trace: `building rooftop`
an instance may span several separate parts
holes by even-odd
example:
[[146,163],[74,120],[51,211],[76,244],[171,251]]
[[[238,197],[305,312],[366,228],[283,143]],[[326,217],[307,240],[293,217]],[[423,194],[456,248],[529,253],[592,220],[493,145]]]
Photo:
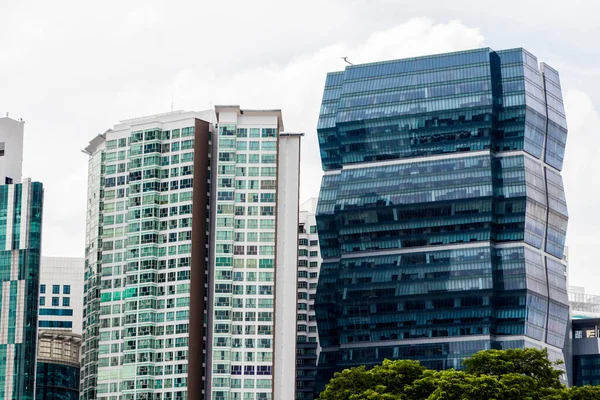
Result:
[[279,131],[283,132],[284,128],[281,109],[243,109],[238,105],[215,105],[215,111],[218,119],[219,113],[224,112],[235,112],[238,116],[243,115],[254,116],[263,115],[272,115],[278,118]]
[[158,124],[174,122],[180,120],[193,118],[205,121],[214,124],[216,121],[214,110],[210,109],[201,111],[190,111],[180,110],[128,119],[120,121],[111,128],[93,138],[89,143],[81,152],[91,155],[96,151],[98,147],[106,138],[107,134],[118,131],[122,131],[132,129],[150,129],[152,124]]

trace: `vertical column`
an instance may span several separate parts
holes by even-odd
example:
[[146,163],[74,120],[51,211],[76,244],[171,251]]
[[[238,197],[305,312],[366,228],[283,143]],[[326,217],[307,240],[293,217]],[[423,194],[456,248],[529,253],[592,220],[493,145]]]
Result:
[[32,194],[30,189],[31,183],[31,179],[24,179],[22,185],[21,219],[20,228],[20,234],[19,249],[27,249],[29,246],[29,231],[30,225],[28,222],[29,218],[29,214],[31,203],[31,198]]
[[7,195],[8,201],[7,205],[6,226],[6,242],[4,248],[6,250],[12,250],[13,232],[14,207],[15,189],[15,185],[8,185],[8,197]]
[[[10,285],[11,281],[4,281],[0,283],[2,284],[1,293],[0,322],[0,345],[6,345],[8,342],[9,315],[10,305]],[[8,357],[7,360],[11,360]]]
[[17,294],[16,315],[15,338],[15,343],[18,344],[23,343],[24,330],[26,325],[26,303],[25,305],[26,281],[24,280],[19,280],[17,286]]
[[214,259],[214,272],[212,286],[214,292],[212,308],[212,323],[208,326],[212,331],[210,336],[212,341],[210,345],[212,365],[206,367],[211,369],[207,374],[211,380],[208,384],[212,389],[210,394],[211,398],[220,398],[215,392],[220,392],[223,398],[228,399],[231,388],[230,381],[230,375],[236,373],[231,365],[232,359],[232,342],[240,340],[232,337],[233,305],[233,297],[232,288],[233,284],[234,232],[234,201],[235,191],[234,187],[236,164],[236,124],[224,124],[219,126],[218,136],[216,202],[217,215],[216,219]]
[[210,176],[209,162],[210,140],[210,123],[196,119],[195,125],[194,162],[194,172],[192,230],[192,239],[190,281],[190,305],[189,338],[188,387],[188,399],[203,398],[204,385],[202,379],[206,374],[203,368],[206,339],[205,333],[206,323],[205,319],[206,303],[207,242],[209,201],[208,184]]
[[6,359],[5,378],[4,399],[12,399],[13,397],[14,384],[15,378],[14,374],[15,354],[15,344],[8,344],[6,347]]
[[300,136],[281,136],[279,143],[278,163],[277,204],[277,244],[275,282],[275,323],[274,346],[273,399],[295,399],[296,318],[297,310],[296,303],[297,280],[298,230],[300,141]]

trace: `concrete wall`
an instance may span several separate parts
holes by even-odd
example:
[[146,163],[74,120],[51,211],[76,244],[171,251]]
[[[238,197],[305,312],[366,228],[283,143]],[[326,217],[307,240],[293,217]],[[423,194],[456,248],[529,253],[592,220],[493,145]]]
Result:
[[0,155],[0,184],[4,184],[6,177],[12,178],[13,183],[20,183],[22,174],[23,150],[24,122],[6,118],[0,118],[0,154],[3,146],[4,155]]
[[279,141],[278,166],[277,223],[277,242],[275,288],[275,323],[274,346],[273,399],[295,399],[296,322],[298,231],[299,188],[300,136],[280,136]]
[[[57,327],[42,327],[40,324],[44,321],[57,321],[72,322],[71,332],[81,335],[82,331],[83,311],[83,293],[85,262],[85,258],[57,257],[48,257],[42,256],[40,266],[40,287],[45,284],[45,293],[40,293],[40,298],[44,298],[44,305],[40,305],[40,310],[51,310],[56,311],[63,310],[72,310],[72,315],[42,315],[41,311],[38,319],[38,323],[42,329],[61,329]],[[52,306],[52,298],[58,298],[59,302],[58,306]],[[53,293],[53,288],[56,284],[59,288],[59,294]],[[64,293],[65,284],[70,287],[70,293]],[[69,305],[65,306],[63,302],[65,298],[69,298]]]

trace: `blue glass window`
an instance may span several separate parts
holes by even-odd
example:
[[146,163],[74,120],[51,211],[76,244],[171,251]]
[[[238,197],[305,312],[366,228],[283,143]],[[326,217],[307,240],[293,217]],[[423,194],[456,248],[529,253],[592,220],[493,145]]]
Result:
[[41,294],[45,294],[46,292],[46,286],[45,284],[41,284],[40,287],[40,292]]
[[[568,303],[563,258],[568,216],[561,174],[567,131],[558,73],[521,48],[499,51],[484,49],[351,66],[327,76],[317,128],[323,169],[331,172],[323,177],[317,211],[320,253],[323,258],[315,301],[316,318],[321,346],[315,384],[317,394],[336,371],[359,365],[374,366],[386,358],[412,358],[433,369],[460,368],[462,359],[482,349],[523,347],[526,340],[542,347],[563,348],[568,318]],[[435,337],[437,344],[403,345],[402,339],[427,341]],[[299,256],[316,256],[314,250],[299,249]],[[475,339],[475,335],[488,335],[494,339]],[[298,303],[298,310],[307,309],[306,304]]]
[[63,297],[63,299],[62,303],[63,307],[69,307],[70,305],[70,298],[68,297]]
[[39,323],[39,327],[42,328],[72,328],[72,322],[70,321],[48,321],[40,320]]
[[71,309],[62,309],[44,308],[40,308],[39,313],[39,315],[50,316],[48,315],[57,316],[72,316],[73,314],[73,310]]
[[60,294],[60,285],[53,285],[52,290],[52,294]]
[[59,306],[59,297],[52,297],[52,306]]
[[71,289],[70,285],[63,285],[63,294],[70,294],[70,289]]

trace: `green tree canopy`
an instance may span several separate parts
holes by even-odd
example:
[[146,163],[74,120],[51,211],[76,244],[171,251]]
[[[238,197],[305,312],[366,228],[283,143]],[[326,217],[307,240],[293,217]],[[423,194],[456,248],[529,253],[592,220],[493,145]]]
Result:
[[483,375],[491,375],[499,377],[508,374],[517,374],[533,378],[540,387],[555,388],[561,388],[560,378],[563,372],[554,368],[553,363],[549,361],[548,356],[547,349],[540,350],[531,348],[523,349],[491,350],[478,352],[470,358],[464,360],[465,372],[476,376]]
[[319,397],[320,400],[511,400],[600,400],[600,387],[581,387],[567,388],[559,382],[563,372],[554,368],[560,364],[549,361],[547,350],[527,349],[510,349],[482,351],[464,361],[464,371],[448,370],[439,372],[426,369],[418,361],[406,360],[387,360],[371,369],[360,367],[345,370],[336,374]]

